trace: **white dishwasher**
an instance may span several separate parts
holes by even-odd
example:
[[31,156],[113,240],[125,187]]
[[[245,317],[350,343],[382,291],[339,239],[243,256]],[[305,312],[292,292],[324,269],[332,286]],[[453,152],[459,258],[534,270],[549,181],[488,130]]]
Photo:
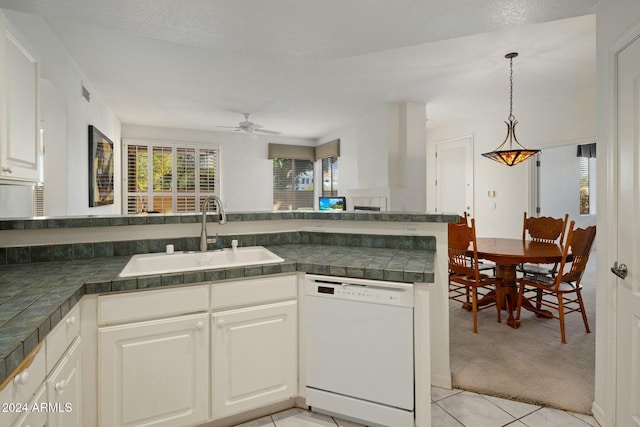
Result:
[[372,426],[414,427],[414,368],[413,285],[400,283],[314,275],[306,275],[305,293],[306,341],[306,395],[307,403],[313,411],[326,413]]

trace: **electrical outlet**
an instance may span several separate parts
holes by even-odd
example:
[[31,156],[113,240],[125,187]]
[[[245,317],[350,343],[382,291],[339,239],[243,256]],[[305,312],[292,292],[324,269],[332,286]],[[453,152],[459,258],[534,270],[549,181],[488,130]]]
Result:
[[417,226],[409,224],[404,224],[403,227],[403,231],[406,233],[413,233],[417,232]]

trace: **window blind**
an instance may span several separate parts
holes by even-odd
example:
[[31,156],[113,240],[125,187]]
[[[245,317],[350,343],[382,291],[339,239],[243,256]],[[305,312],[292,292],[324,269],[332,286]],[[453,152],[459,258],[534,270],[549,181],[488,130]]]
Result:
[[275,158],[273,161],[273,210],[280,210],[313,209],[314,204],[313,171],[313,162],[309,160],[289,159]]
[[199,212],[202,200],[212,194],[217,194],[218,184],[219,152],[217,148],[204,148],[194,145],[151,141],[147,143],[126,143],[126,192],[125,199],[127,213],[156,212]]

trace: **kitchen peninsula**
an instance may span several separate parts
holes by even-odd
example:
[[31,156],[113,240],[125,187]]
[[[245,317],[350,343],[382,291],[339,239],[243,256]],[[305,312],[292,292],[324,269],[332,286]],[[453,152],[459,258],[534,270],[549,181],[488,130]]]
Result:
[[167,244],[173,244],[176,251],[198,250],[199,215],[155,215],[9,220],[0,222],[0,314],[0,382],[11,379],[18,367],[80,300],[116,292],[248,279],[274,275],[311,273],[332,276],[412,283],[429,289],[431,303],[427,313],[415,313],[430,317],[431,330],[425,333],[431,344],[431,384],[450,387],[448,356],[448,324],[446,284],[446,257],[436,257],[446,250],[446,222],[458,220],[456,215],[381,213],[260,212],[228,214],[226,225],[209,224],[210,230],[219,235],[217,247],[229,247],[232,240],[238,240],[240,246],[264,246],[284,259],[283,263],[147,276],[122,279],[117,276],[132,254],[164,251]]

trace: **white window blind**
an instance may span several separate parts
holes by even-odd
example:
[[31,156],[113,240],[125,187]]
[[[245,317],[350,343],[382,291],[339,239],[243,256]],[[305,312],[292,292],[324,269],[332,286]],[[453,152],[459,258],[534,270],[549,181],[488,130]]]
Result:
[[202,148],[194,145],[158,142],[137,142],[125,142],[126,156],[125,180],[126,184],[126,204],[128,213],[155,212],[171,213],[176,212],[198,212],[203,199],[218,192],[219,151],[215,148]]
[[586,215],[590,214],[590,171],[589,158],[585,157],[579,157],[579,186],[580,210],[580,214]]
[[337,196],[338,194],[338,157],[334,156],[329,157],[322,158],[322,177],[323,181],[322,188],[322,196],[326,197]]
[[33,216],[44,216],[44,185],[38,184],[33,186],[32,193],[32,208],[33,206],[32,212]]
[[313,162],[309,160],[273,158],[273,210],[280,210],[313,209],[314,203],[314,190],[313,185],[314,179]]

